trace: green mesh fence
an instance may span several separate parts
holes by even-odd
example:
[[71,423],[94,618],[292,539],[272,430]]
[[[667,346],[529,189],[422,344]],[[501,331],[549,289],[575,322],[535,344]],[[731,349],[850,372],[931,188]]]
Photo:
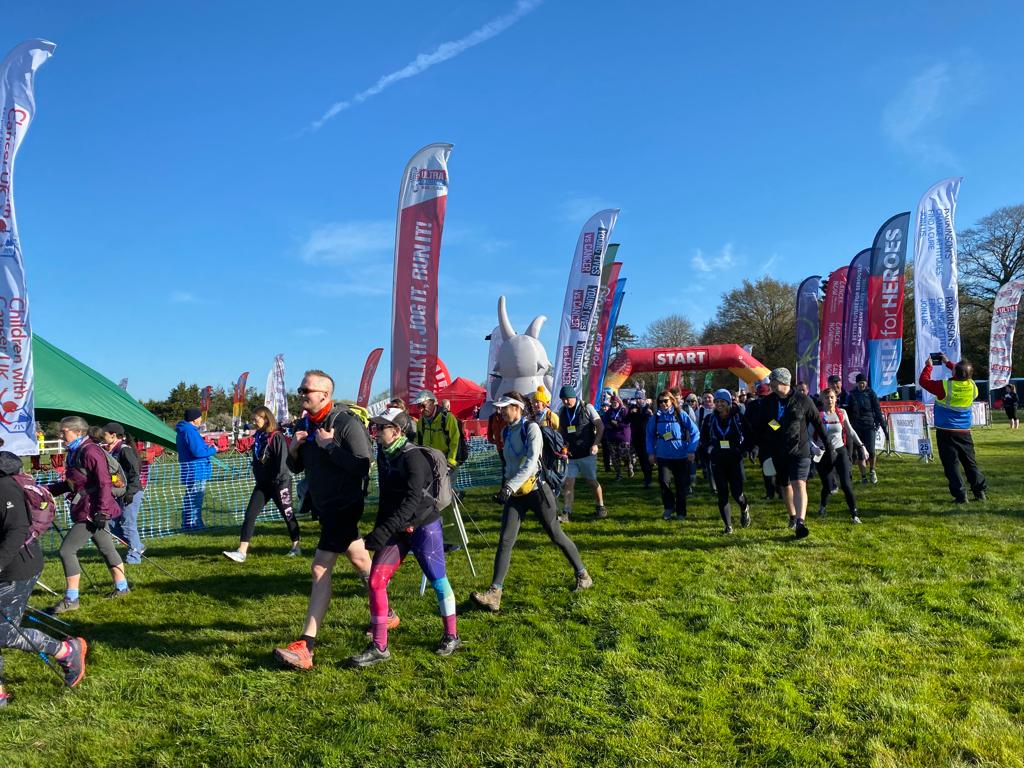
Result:
[[[206,528],[240,527],[253,487],[250,455],[227,451],[213,458],[210,478],[206,483],[201,514]],[[144,468],[145,489],[138,520],[140,536],[144,539],[181,533],[185,488],[181,481],[182,465],[171,455],[166,454]],[[469,458],[458,470],[453,483],[459,490],[481,485],[495,485],[501,482],[501,465],[495,447],[483,438],[475,437],[469,441]],[[41,539],[45,551],[55,551],[61,546],[58,531],[52,530]],[[64,510],[59,510],[55,523],[65,532],[70,525],[69,504],[65,498]],[[297,512],[301,506],[302,474],[293,479],[294,508]],[[281,519],[274,504],[267,504],[257,520],[275,521]],[[376,467],[374,463],[371,473],[369,502],[375,503],[377,496]],[[55,471],[35,473],[38,482],[55,482],[61,478]]]

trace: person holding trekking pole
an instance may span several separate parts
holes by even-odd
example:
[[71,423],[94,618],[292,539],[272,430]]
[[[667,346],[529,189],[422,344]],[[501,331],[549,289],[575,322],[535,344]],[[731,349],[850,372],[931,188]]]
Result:
[[[46,662],[48,657],[52,658],[63,672],[64,683],[70,687],[77,685],[85,674],[85,660],[88,646],[84,638],[72,637],[62,642],[38,630],[21,628],[19,624],[26,610],[29,597],[43,569],[43,554],[37,538],[32,535],[30,514],[26,501],[26,493],[14,478],[22,472],[21,458],[8,451],[0,451],[0,648],[11,648],[40,655]],[[3,677],[3,658],[0,654],[0,708],[8,705],[8,696]]]
[[593,586],[593,580],[583,564],[576,546],[564,532],[557,518],[557,506],[551,486],[543,479],[541,466],[544,440],[541,428],[534,419],[532,407],[521,393],[510,391],[493,403],[506,423],[503,433],[503,447],[506,466],[502,488],[493,500],[503,505],[499,543],[495,558],[491,585],[484,593],[473,592],[470,597],[477,606],[495,612],[499,610],[512,550],[527,512],[532,512],[538,517],[546,534],[561,550],[575,571],[575,592],[585,590]]
[[66,578],[65,596],[48,611],[55,615],[78,609],[81,568],[77,554],[90,537],[107,564],[115,587],[106,597],[112,599],[126,597],[130,592],[123,564],[108,529],[108,522],[120,516],[121,510],[114,496],[115,480],[122,492],[127,487],[119,464],[88,436],[89,424],[81,416],[67,416],[60,421],[60,431],[67,449],[65,479],[45,486],[55,497],[64,494],[72,495],[70,515],[73,524],[66,534],[59,551]]

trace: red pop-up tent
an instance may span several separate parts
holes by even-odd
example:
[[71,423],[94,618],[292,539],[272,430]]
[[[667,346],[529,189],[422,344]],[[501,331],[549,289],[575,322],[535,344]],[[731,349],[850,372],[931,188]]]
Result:
[[451,411],[457,418],[464,419],[471,418],[474,413],[474,409],[483,404],[486,398],[486,390],[473,382],[457,376],[448,387],[435,392],[438,401],[449,400],[451,404]]

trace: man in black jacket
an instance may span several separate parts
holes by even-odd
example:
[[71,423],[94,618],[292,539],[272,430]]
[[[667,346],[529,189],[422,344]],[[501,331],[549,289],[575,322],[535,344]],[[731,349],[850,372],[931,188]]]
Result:
[[371,462],[371,445],[367,430],[357,416],[344,406],[336,406],[332,400],[334,381],[327,373],[319,369],[307,371],[298,390],[305,414],[298,422],[289,451],[287,463],[293,473],[305,472],[312,508],[320,523],[321,535],[312,564],[313,585],[303,632],[299,640],[274,651],[276,658],[288,666],[299,669],[311,669],[315,639],[330,601],[332,572],[340,554],[344,553],[366,583],[369,578],[371,561],[358,531],[358,524],[362,516]]
[[776,482],[780,489],[789,514],[789,527],[794,530],[797,538],[805,538],[809,532],[805,523],[807,500],[806,484],[811,465],[808,432],[808,425],[812,428],[821,445],[830,446],[819,413],[810,397],[791,390],[791,372],[785,368],[776,368],[770,375],[772,392],[759,403],[754,430],[761,439],[761,444],[767,449],[776,474]]
[[876,457],[875,434],[876,430],[883,428],[884,422],[877,395],[868,385],[865,374],[858,374],[856,378],[856,388],[849,393],[847,410],[852,426],[867,449],[868,455],[867,460],[861,459],[861,482],[866,485],[869,480],[867,472],[870,469],[870,481],[873,485],[878,483],[875,467]]
[[122,511],[121,517],[111,521],[111,529],[114,534],[126,540],[130,548],[125,559],[126,564],[140,564],[145,547],[138,532],[138,515],[142,505],[143,493],[141,482],[141,460],[133,445],[126,438],[125,428],[118,422],[109,422],[102,429],[102,447],[119,461],[125,476],[126,488],[124,496],[116,500]]
[[[80,636],[61,643],[41,631],[18,627],[33,588],[43,568],[43,556],[38,541],[34,538],[28,543],[30,532],[30,518],[24,492],[14,477],[22,471],[21,459],[9,452],[0,450],[0,648],[13,648],[32,653],[43,653],[54,659],[64,671],[65,684],[71,687],[77,685],[85,674],[86,641]],[[8,696],[3,681],[3,659],[0,655],[0,708],[8,704]]]
[[[456,629],[455,597],[446,575],[442,522],[433,497],[435,472],[427,455],[429,450],[413,446],[406,438],[409,416],[399,409],[393,408],[371,420],[371,430],[378,444],[379,505],[374,528],[365,538],[366,547],[374,552],[369,583],[369,599],[372,641],[364,652],[349,658],[349,665],[360,667],[370,666],[391,659],[388,643],[389,608],[387,593],[388,582],[411,550],[427,579],[433,587],[444,626],[444,634],[436,649],[438,655],[449,656],[462,645]],[[444,471],[445,454],[437,452],[438,471]]]

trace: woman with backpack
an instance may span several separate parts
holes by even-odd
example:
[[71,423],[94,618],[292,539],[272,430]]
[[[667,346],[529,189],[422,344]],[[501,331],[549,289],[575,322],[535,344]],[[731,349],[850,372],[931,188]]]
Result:
[[255,482],[245,514],[238,548],[233,551],[223,551],[224,557],[239,563],[244,562],[254,533],[257,518],[268,502],[274,501],[286,525],[291,542],[287,556],[293,557],[301,554],[298,522],[292,506],[292,472],[287,468],[288,445],[283,433],[279,431],[275,416],[267,407],[259,406],[253,412],[252,420],[256,428],[252,452],[252,470]]
[[[834,470],[840,487],[843,492],[853,524],[860,524],[852,483],[852,461],[867,456],[867,450],[844,409],[837,407],[837,395],[834,390],[828,389],[820,394],[823,408],[820,414],[830,445],[835,451],[835,460],[830,460],[829,446],[816,446],[823,452],[817,464],[817,470],[822,483],[819,511],[819,515],[824,516],[831,493],[830,473]],[[850,451],[851,445],[853,450],[852,457]]]
[[542,466],[544,439],[541,429],[533,419],[533,411],[525,396],[515,391],[510,391],[501,396],[494,404],[501,414],[506,424],[502,434],[506,469],[502,487],[494,500],[503,505],[502,520],[491,585],[484,593],[473,592],[470,597],[475,604],[493,612],[499,611],[505,578],[508,572],[511,554],[522,523],[529,511],[536,515],[549,538],[559,547],[575,571],[576,579],[574,591],[584,590],[593,586],[593,581],[583,564],[576,546],[563,531],[557,519],[557,508],[553,491],[548,482],[543,479]]
[[748,501],[744,492],[743,456],[753,447],[748,423],[738,407],[733,404],[732,395],[728,390],[720,389],[713,394],[714,411],[704,417],[701,427],[700,446],[709,463],[717,492],[719,510],[724,524],[724,535],[733,534],[733,529],[729,500],[730,494],[740,507],[742,527],[748,527],[751,521]]
[[408,415],[399,409],[393,408],[370,420],[370,431],[378,445],[377,460],[380,495],[377,515],[373,530],[364,539],[365,548],[374,552],[368,583],[372,641],[363,653],[349,657],[350,666],[365,667],[389,660],[388,635],[390,613],[387,592],[388,583],[408,553],[412,552],[435,592],[445,631],[435,651],[440,656],[448,657],[462,645],[456,626],[455,596],[446,575],[444,546],[440,513],[430,492],[434,486],[435,472],[425,451],[436,450],[417,447],[407,439]]
[[60,432],[67,449],[64,480],[46,485],[47,490],[56,497],[67,493],[73,498],[70,513],[72,527],[64,533],[59,553],[66,577],[66,595],[48,611],[55,615],[78,609],[81,569],[77,553],[91,537],[109,568],[115,589],[105,596],[109,599],[125,597],[130,592],[122,560],[116,550],[113,538],[107,528],[109,521],[120,516],[121,512],[114,495],[116,481],[121,484],[116,487],[122,497],[126,487],[120,466],[113,458],[88,436],[89,424],[81,416],[67,416],[60,421]]
[[694,464],[699,441],[699,434],[696,424],[679,405],[675,395],[666,389],[657,396],[657,411],[647,424],[647,450],[652,464],[657,463],[659,483],[663,505],[663,520],[670,520],[675,515],[676,519],[685,520],[687,513],[687,495],[691,477],[691,468]]
[[[32,479],[24,475],[20,458],[7,450],[0,453],[0,648],[11,648],[52,658],[60,668],[67,686],[74,687],[84,676],[87,644],[84,638],[76,637],[61,642],[38,630],[19,627],[33,589],[43,569],[43,554],[33,527],[27,502],[31,498],[29,489],[22,488],[22,482],[33,483]],[[0,655],[0,708],[8,705],[8,697],[3,678],[3,659]],[[36,488],[35,498],[50,498]]]
[[631,426],[629,420],[629,412],[617,394],[612,394],[609,407],[602,415],[605,426],[605,432],[616,480],[621,480],[624,468],[629,478],[634,477],[634,471],[631,450]]

